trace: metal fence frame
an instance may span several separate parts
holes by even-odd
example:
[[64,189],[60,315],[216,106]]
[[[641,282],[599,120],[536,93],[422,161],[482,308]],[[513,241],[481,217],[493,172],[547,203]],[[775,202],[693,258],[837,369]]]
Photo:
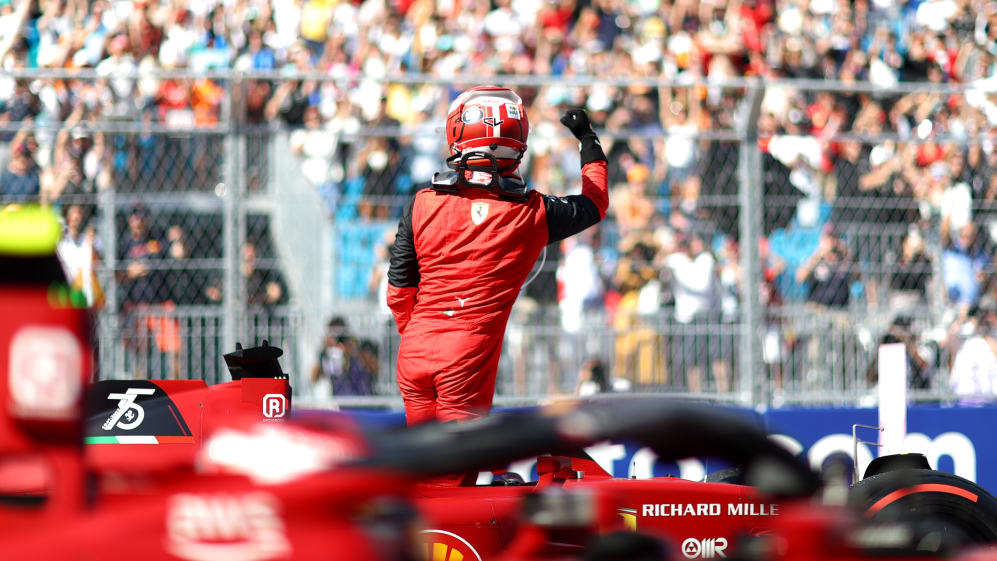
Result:
[[[171,204],[190,207],[222,204],[224,299],[222,307],[205,312],[203,317],[219,317],[223,348],[232,349],[250,334],[244,327],[256,316],[245,307],[245,286],[238,273],[240,248],[246,239],[246,214],[255,211],[279,215],[283,194],[275,183],[287,179],[273,173],[283,173],[294,166],[271,149],[274,169],[263,192],[249,192],[245,170],[254,164],[246,140],[255,134],[268,136],[271,143],[281,144],[286,133],[273,127],[256,129],[242,123],[239,91],[247,80],[311,79],[337,82],[345,87],[370,78],[360,77],[337,78],[318,73],[289,76],[283,72],[213,71],[196,75],[185,72],[157,72],[156,77],[208,77],[226,84],[221,119],[217,125],[185,129],[156,125],[115,122],[90,122],[92,130],[216,136],[222,140],[223,178],[213,194],[200,193],[168,194]],[[760,279],[758,242],[762,234],[763,185],[758,119],[763,97],[769,88],[778,87],[812,91],[861,92],[873,95],[918,92],[958,94],[974,89],[988,95],[997,92],[997,86],[990,83],[955,85],[901,83],[887,90],[868,83],[843,83],[809,80],[763,81],[752,77],[715,82],[696,80],[679,82],[650,78],[603,77],[493,76],[486,81],[511,86],[541,86],[642,85],[656,87],[705,86],[739,91],[740,103],[734,129],[703,132],[692,136],[697,140],[730,141],[739,146],[737,201],[739,207],[738,228],[741,245],[740,264],[747,279]],[[337,301],[332,293],[329,276],[336,249],[323,247],[319,252],[324,266],[292,281],[296,293],[315,282],[326,285],[303,300],[297,298],[282,312],[294,328],[293,364],[285,364],[285,369],[295,370],[299,386],[305,383],[324,318],[334,311],[349,314],[362,329],[377,329],[386,340],[386,352],[391,353],[390,335],[383,334],[384,317],[364,303]],[[773,404],[776,400],[767,382],[762,351],[767,315],[756,290],[745,290],[734,327],[738,337],[737,384],[728,395],[709,394],[710,398],[750,405]],[[120,376],[114,345],[104,345],[123,329],[121,318],[115,312],[119,299],[112,273],[116,268],[114,252],[109,251],[102,274],[107,286],[108,310],[100,313],[101,371],[104,377]],[[114,188],[100,192],[97,203],[103,214],[104,247],[116,248],[114,217],[117,211],[134,203],[156,199],[157,195],[116,193]],[[874,136],[837,132],[830,140],[927,142],[964,142],[989,138],[986,132],[971,138],[937,134],[927,139],[901,137],[891,132]],[[418,74],[384,77],[383,83],[453,85],[482,83],[481,77],[464,75],[447,78]],[[94,71],[20,70],[7,75],[16,78],[100,78]],[[344,397],[331,401],[316,400],[313,405],[398,405],[396,395],[368,397]],[[497,404],[536,403],[550,396],[538,387],[540,394],[498,393]],[[409,134],[413,131],[404,127],[391,129],[366,128],[351,134],[357,138]],[[857,402],[862,396],[851,390],[823,397],[835,402]],[[281,264],[286,266],[295,249],[278,239]],[[952,398],[943,389],[919,397],[936,400]],[[0,132],[15,132],[20,126],[16,123],[0,124]],[[642,131],[627,135],[654,139],[663,135]],[[394,376],[383,368],[384,388],[389,389]],[[327,240],[334,225],[324,224],[319,230]],[[62,123],[39,123],[36,128],[59,128]],[[790,396],[786,402],[807,400],[801,396]],[[944,310],[929,310],[936,317]],[[132,78],[145,76],[137,71]],[[208,377],[218,381],[217,373]]]

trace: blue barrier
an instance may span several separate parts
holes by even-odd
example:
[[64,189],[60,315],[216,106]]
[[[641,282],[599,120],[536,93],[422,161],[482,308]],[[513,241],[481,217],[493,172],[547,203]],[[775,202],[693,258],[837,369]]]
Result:
[[[990,428],[997,424],[997,406],[977,407],[919,407],[908,408],[906,451],[924,453],[933,468],[959,475],[989,489],[997,489],[997,448],[991,444]],[[799,454],[804,454],[812,466],[818,469],[829,455],[839,452],[853,455],[852,424],[877,425],[878,410],[853,408],[815,409],[777,409],[760,413],[744,408],[745,415],[757,416],[771,435]],[[594,458],[618,477],[640,477],[674,475],[695,480],[727,466],[721,462],[708,459],[692,459],[677,463],[661,462],[648,450],[628,442],[612,442],[588,449]],[[404,414],[397,412],[353,411],[360,424],[379,427],[404,425]],[[858,444],[858,456],[860,471],[878,454],[876,446]],[[876,441],[878,432],[860,429],[859,440]],[[526,475],[535,472],[531,462],[524,462],[515,469]]]
[[[997,489],[997,452],[994,448],[989,431],[997,422],[997,407],[909,407],[907,414],[907,435],[904,451],[924,453],[933,468],[959,475],[989,489]],[[768,432],[782,436],[783,442],[806,454],[812,466],[817,467],[833,452],[842,451],[852,456],[852,424],[878,425],[878,412],[874,409],[787,409],[767,411],[764,415]],[[858,462],[861,469],[878,454],[875,446],[860,444],[858,448]],[[859,430],[860,440],[878,441],[877,431]]]

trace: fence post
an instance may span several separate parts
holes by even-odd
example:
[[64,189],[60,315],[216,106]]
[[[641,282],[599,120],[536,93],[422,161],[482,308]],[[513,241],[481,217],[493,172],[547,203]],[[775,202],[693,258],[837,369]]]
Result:
[[761,399],[764,381],[761,348],[764,319],[760,301],[760,289],[761,269],[759,261],[759,242],[762,232],[762,211],[764,186],[760,154],[757,146],[758,134],[758,118],[765,89],[762,80],[757,80],[747,87],[744,107],[740,113],[737,125],[741,136],[738,165],[739,189],[739,234],[740,262],[743,281],[741,299],[741,332],[739,354],[739,371],[737,392],[742,403],[747,406],[758,405]]
[[[224,273],[222,343],[222,354],[235,349],[242,317],[241,294],[240,269],[242,240],[244,235],[243,209],[239,177],[241,164],[238,136],[239,132],[233,116],[235,101],[234,89],[237,85],[236,80],[230,75],[226,90],[227,97],[222,105],[222,121],[225,125],[223,178],[222,183],[216,191],[223,199],[224,218],[223,229],[223,251]],[[211,374],[221,371],[221,364],[214,364],[210,370]],[[209,383],[219,381],[217,375],[213,375]]]
[[104,305],[99,313],[103,321],[97,322],[100,327],[97,333],[100,342],[98,358],[98,379],[111,379],[119,377],[120,372],[116,372],[116,358],[122,355],[121,320],[118,301],[117,260],[116,202],[115,193],[117,186],[112,186],[98,192],[98,199],[100,226],[103,231],[104,263],[107,274],[106,281],[98,277],[98,282],[104,282]]

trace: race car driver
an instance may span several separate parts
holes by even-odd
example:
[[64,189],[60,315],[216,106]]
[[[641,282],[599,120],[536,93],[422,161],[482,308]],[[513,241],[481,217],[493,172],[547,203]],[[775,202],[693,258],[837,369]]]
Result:
[[409,425],[429,421],[466,421],[485,415],[491,408],[498,364],[506,325],[519,292],[544,247],[575,234],[601,221],[608,207],[607,158],[584,110],[570,109],[559,119],[580,142],[582,193],[561,198],[529,190],[517,171],[528,144],[529,122],[521,98],[510,89],[484,85],[463,92],[450,106],[445,127],[450,155],[446,162],[451,171],[436,174],[431,186],[417,192],[402,213],[390,261],[387,299],[401,335],[397,364],[397,376]]

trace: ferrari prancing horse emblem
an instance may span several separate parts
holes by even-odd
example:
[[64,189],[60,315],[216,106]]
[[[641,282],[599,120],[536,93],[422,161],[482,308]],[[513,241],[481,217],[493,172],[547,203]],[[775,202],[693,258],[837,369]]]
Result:
[[476,225],[480,225],[487,216],[489,207],[488,203],[480,202],[475,202],[471,204],[471,216],[472,222]]

